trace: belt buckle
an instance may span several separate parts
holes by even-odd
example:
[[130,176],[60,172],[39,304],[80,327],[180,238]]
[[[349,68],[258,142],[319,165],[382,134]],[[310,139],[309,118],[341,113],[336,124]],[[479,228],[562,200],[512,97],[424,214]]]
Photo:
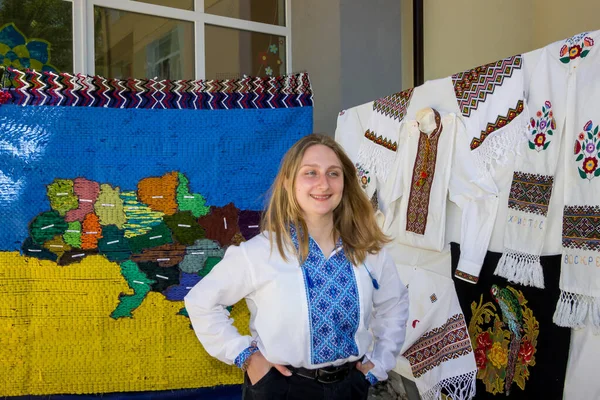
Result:
[[344,379],[347,374],[348,370],[349,369],[341,367],[333,371],[328,371],[324,369],[317,369],[316,379],[318,382],[327,384],[334,383],[338,382]]

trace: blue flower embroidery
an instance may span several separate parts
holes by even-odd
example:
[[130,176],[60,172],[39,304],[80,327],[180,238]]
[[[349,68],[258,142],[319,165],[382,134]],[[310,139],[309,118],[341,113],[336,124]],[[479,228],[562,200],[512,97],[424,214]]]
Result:
[[44,40],[38,39],[27,39],[17,28],[13,23],[6,23],[0,30],[0,65],[20,69],[25,69],[29,68],[39,71],[48,71],[57,72],[56,68],[50,64],[50,43]]

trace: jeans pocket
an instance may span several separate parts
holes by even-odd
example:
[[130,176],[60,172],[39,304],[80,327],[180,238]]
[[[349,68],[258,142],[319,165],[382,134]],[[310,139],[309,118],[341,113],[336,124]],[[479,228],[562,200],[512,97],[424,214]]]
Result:
[[259,387],[271,378],[275,373],[279,373],[276,368],[272,367],[271,367],[267,373],[263,376],[256,382],[252,384],[248,376],[248,387],[250,388],[254,388]]

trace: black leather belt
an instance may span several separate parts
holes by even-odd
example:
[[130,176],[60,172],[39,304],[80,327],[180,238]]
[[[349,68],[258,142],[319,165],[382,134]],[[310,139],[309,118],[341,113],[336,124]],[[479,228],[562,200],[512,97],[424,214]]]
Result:
[[339,382],[345,379],[353,369],[355,369],[358,361],[353,361],[337,366],[332,366],[315,369],[308,369],[300,367],[286,366],[293,374],[322,383],[334,383]]

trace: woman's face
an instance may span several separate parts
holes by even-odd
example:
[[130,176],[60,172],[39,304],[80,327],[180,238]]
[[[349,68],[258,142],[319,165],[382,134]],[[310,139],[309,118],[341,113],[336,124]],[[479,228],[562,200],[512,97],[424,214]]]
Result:
[[344,187],[344,180],[341,162],[334,151],[325,145],[318,144],[310,147],[306,150],[300,164],[299,172],[295,178],[295,193],[296,199],[301,208],[306,219],[319,218],[330,216],[333,217],[333,211],[338,206],[341,201]]

